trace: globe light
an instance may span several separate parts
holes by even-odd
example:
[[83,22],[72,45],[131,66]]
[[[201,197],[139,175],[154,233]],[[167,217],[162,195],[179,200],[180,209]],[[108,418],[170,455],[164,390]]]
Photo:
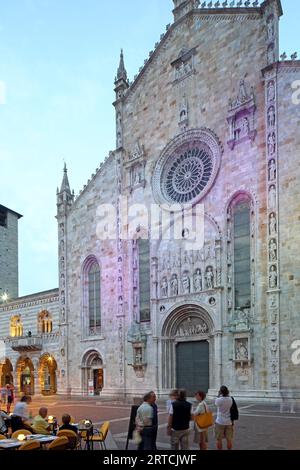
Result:
[[23,434],[19,434],[17,438],[20,442],[24,441],[26,438],[27,437]]

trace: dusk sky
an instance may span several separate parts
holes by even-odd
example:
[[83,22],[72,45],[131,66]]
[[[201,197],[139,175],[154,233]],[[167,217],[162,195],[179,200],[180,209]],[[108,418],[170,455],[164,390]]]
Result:
[[[115,148],[115,116],[112,104],[114,98],[113,85],[119,59],[120,47],[124,48],[126,67],[131,81],[166,27],[172,20],[172,0],[115,0],[111,2],[100,0],[1,0],[0,30],[0,203],[24,215],[19,224],[19,260],[20,296],[53,288],[58,286],[57,257],[56,188],[61,184],[64,159],[68,165],[70,184],[77,194],[109,152]],[[286,51],[288,55],[298,50],[300,57],[300,36],[299,32],[300,2],[293,0],[282,0],[284,15],[281,21],[281,52]]]

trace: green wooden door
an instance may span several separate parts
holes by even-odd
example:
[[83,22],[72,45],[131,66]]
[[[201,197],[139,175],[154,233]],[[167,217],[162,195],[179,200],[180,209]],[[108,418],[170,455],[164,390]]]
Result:
[[198,342],[187,342],[179,343],[176,348],[176,362],[177,384],[177,388],[182,388],[187,390],[188,396],[194,396],[195,393],[200,390],[207,392],[209,388],[209,343],[206,341],[200,341]]

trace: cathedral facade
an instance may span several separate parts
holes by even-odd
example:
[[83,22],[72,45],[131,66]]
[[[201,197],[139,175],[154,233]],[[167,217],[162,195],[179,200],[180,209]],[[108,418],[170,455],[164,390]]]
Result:
[[[279,22],[282,12],[280,0],[270,0],[229,6],[227,2],[206,5],[195,0],[174,0],[174,22],[168,26],[136,77],[129,83],[122,52],[115,82],[116,146],[77,197],[71,192],[66,169],[61,188],[57,193],[57,211],[59,258],[59,331],[55,358],[60,372],[58,393],[111,396],[136,396],[153,389],[163,398],[174,387],[186,388],[190,395],[202,388],[213,396],[223,383],[238,397],[256,399],[279,399],[283,391],[299,389],[300,337],[299,304],[300,268],[298,249],[300,237],[300,136],[297,130],[300,120],[300,107],[296,87],[300,77],[300,61],[279,56]],[[193,220],[198,225],[194,232],[183,215],[185,207],[192,208]],[[199,244],[191,244],[190,236],[193,231]]]

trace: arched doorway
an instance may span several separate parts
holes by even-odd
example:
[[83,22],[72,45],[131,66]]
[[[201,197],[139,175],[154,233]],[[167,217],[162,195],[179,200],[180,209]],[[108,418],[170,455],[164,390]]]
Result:
[[40,358],[39,365],[39,377],[40,387],[42,395],[53,395],[57,393],[57,376],[56,378],[57,365],[56,361],[52,355],[46,353]]
[[4,363],[0,363],[0,385],[1,387],[5,387],[6,384],[13,384],[13,368],[11,363],[9,359],[6,358],[3,362]]
[[83,388],[84,394],[92,396],[99,395],[102,390],[104,385],[104,381],[103,362],[99,352],[95,350],[89,350],[84,356],[82,362],[82,378]]
[[193,396],[198,389],[207,392],[211,385],[211,379],[214,372],[211,366],[214,354],[213,339],[214,324],[208,312],[198,305],[190,304],[186,304],[174,309],[168,317],[165,322],[162,329],[162,388],[168,390],[175,388],[182,388],[186,389],[189,396]]
[[28,395],[34,395],[34,367],[32,362],[30,358],[24,358],[20,357],[17,363],[17,368],[19,387],[21,393]]

